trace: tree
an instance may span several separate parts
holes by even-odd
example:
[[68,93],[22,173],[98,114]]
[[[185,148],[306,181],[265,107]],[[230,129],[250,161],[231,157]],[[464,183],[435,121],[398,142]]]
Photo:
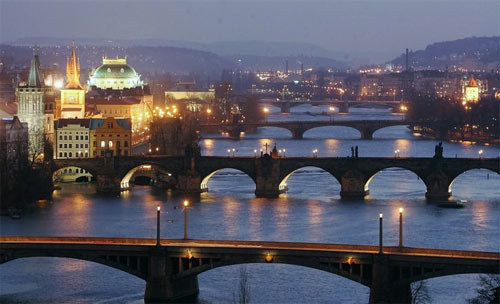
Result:
[[411,288],[412,296],[411,303],[414,304],[424,304],[431,303],[432,299],[429,293],[426,281],[421,280],[412,284]]
[[238,287],[238,292],[236,296],[236,292],[233,292],[233,301],[234,303],[243,304],[248,304],[250,301],[250,286],[248,280],[248,275],[247,270],[245,266],[244,266],[240,268],[240,275]]
[[479,275],[479,286],[476,290],[476,295],[473,299],[468,299],[468,303],[473,304],[489,304],[500,303],[500,275],[492,274],[485,275]]

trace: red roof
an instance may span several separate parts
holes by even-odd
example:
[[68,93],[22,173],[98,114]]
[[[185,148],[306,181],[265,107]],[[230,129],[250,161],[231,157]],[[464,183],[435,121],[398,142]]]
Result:
[[58,119],[55,123],[55,127],[56,129],[60,128],[65,127],[71,124],[72,125],[79,125],[86,128],[89,128],[90,123],[90,119],[72,118],[68,118],[66,119]]
[[0,102],[0,110],[1,110],[11,115],[13,115],[17,114],[17,103],[11,102],[6,103],[4,102]]
[[470,81],[469,82],[468,87],[478,87],[476,80],[475,81],[474,77],[471,77]]

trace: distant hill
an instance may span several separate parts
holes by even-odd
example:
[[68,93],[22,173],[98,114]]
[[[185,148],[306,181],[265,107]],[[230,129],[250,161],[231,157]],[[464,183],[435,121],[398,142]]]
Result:
[[[418,69],[426,68],[443,69],[447,67],[451,70],[456,67],[470,69],[483,69],[487,70],[500,68],[500,36],[492,37],[471,37],[452,41],[440,42],[429,45],[424,50],[412,51],[410,54],[410,64],[413,68]],[[391,63],[404,66],[405,62],[405,54],[402,55],[389,62]]]

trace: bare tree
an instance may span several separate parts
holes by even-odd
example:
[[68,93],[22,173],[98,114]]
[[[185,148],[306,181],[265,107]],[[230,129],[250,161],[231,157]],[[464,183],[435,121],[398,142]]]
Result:
[[485,275],[479,275],[479,286],[476,290],[476,295],[474,298],[468,299],[468,303],[473,304],[487,304],[500,303],[500,275],[492,274]]
[[412,296],[411,303],[414,304],[424,304],[431,303],[432,299],[429,293],[429,292],[426,281],[422,280],[412,284],[411,288]]
[[233,293],[233,302],[236,304],[248,304],[250,301],[250,286],[248,280],[248,273],[245,265],[240,268],[240,274],[238,288],[238,293],[234,292]]

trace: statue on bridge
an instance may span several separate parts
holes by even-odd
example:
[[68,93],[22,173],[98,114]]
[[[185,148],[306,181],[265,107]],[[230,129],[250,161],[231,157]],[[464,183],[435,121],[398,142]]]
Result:
[[442,142],[439,142],[439,144],[435,146],[435,151],[434,158],[443,158],[443,149]]

